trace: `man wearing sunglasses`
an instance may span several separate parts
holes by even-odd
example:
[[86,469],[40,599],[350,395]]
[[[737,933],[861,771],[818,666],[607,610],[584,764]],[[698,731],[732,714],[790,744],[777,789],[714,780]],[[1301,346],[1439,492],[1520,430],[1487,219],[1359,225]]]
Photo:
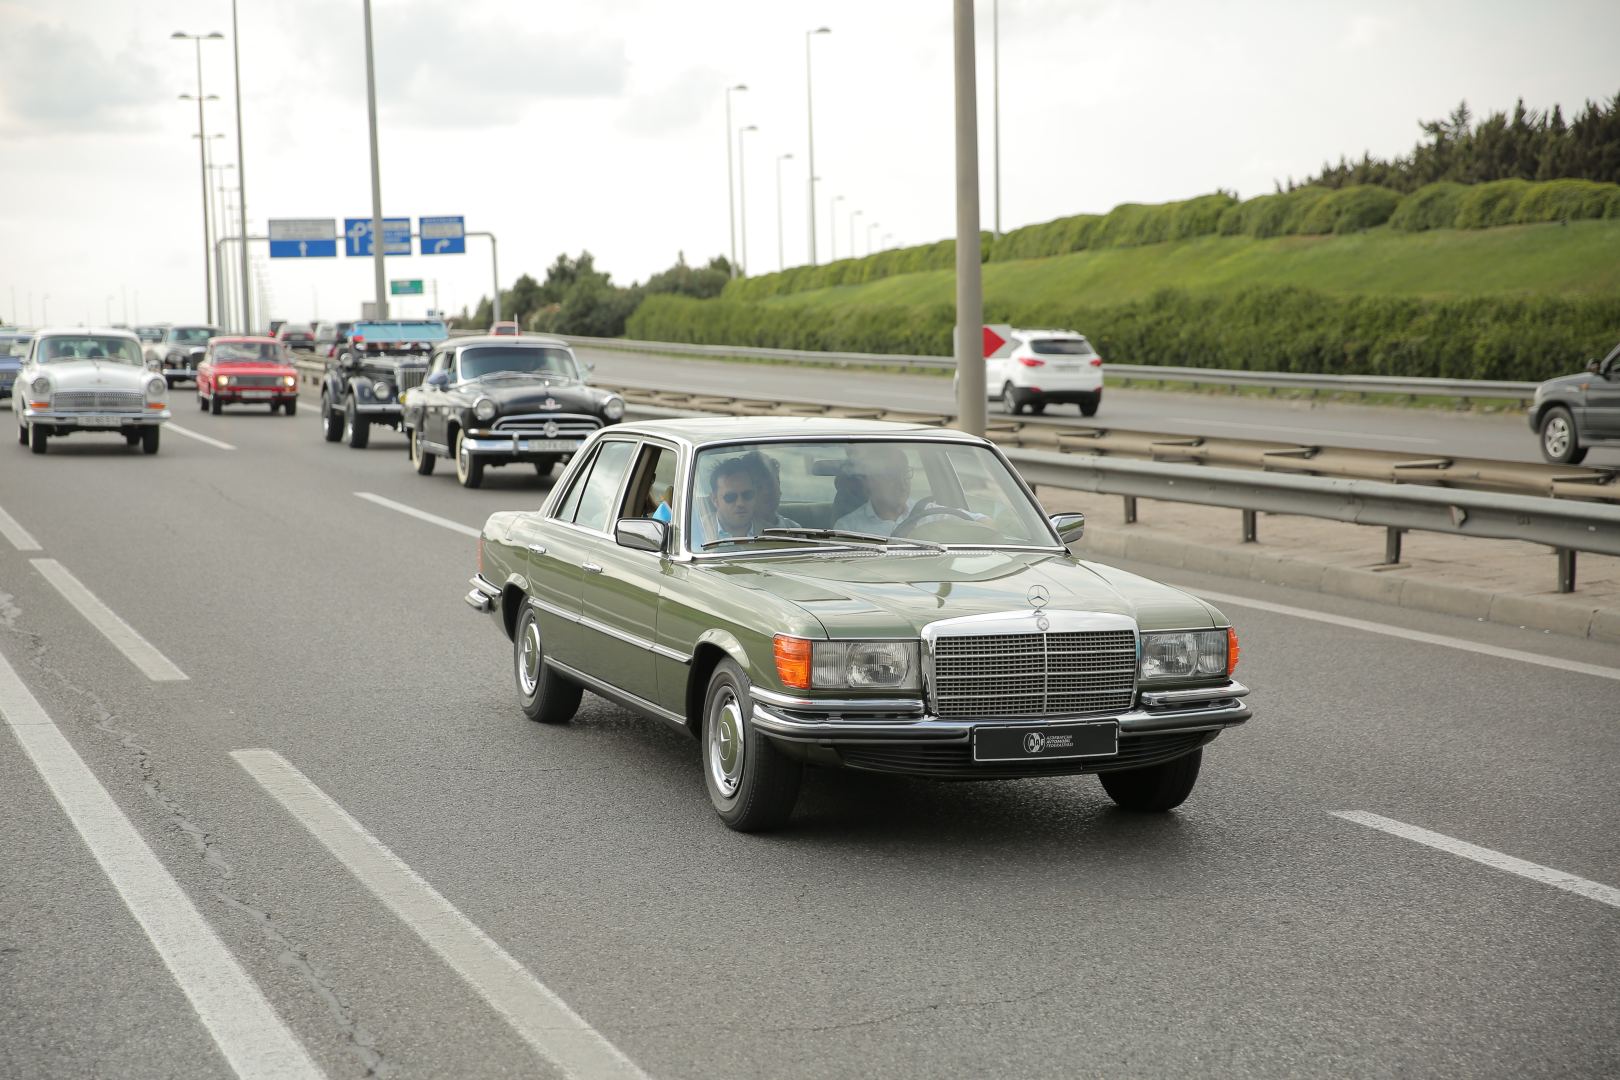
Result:
[[[716,540],[753,536],[765,528],[796,528],[796,523],[775,513],[768,506],[767,480],[757,454],[727,460],[716,466],[710,476],[710,497],[714,513],[716,536],[698,536],[697,546]],[[697,515],[701,531],[701,515]]]

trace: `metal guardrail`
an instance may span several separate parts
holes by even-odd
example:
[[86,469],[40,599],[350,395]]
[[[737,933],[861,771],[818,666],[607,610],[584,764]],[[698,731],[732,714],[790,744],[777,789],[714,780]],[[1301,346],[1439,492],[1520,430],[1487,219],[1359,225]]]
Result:
[[[1437,396],[1477,399],[1531,400],[1538,383],[1529,382],[1293,373],[1106,363],[1105,372],[1130,380],[1262,388],[1404,396]],[[733,357],[782,363],[799,363],[851,367],[897,367],[924,370],[954,370],[954,358],[895,354],[845,353],[643,341],[563,335],[572,344],[621,351],[714,358]]]
[[[1125,498],[1127,524],[1135,521],[1137,498],[1240,509],[1245,542],[1257,541],[1259,512],[1320,518],[1386,528],[1385,563],[1400,563],[1403,534],[1412,530],[1547,544],[1557,552],[1557,591],[1568,594],[1576,588],[1576,552],[1620,555],[1620,505],[1375,480],[1298,474],[1026,448],[1002,444],[1003,451],[1031,484],[1114,495]],[[693,396],[681,406],[628,399],[630,415],[646,419],[701,415],[770,414],[733,398]]]

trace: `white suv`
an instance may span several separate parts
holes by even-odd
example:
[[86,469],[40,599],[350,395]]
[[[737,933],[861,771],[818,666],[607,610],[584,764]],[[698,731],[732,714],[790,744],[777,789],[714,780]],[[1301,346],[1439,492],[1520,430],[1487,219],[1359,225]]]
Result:
[[1008,414],[1022,414],[1026,408],[1039,415],[1049,403],[1077,403],[1082,416],[1095,416],[1102,398],[1103,360],[1084,336],[1072,330],[1020,329],[1007,326],[988,327],[1006,342],[986,358],[986,387],[988,399],[999,399]]

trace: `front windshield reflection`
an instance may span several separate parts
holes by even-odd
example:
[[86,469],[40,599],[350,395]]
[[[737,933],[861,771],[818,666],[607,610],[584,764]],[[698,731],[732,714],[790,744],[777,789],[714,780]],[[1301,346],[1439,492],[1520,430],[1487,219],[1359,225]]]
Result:
[[79,360],[92,360],[137,366],[143,365],[143,355],[138,342],[129,338],[92,335],[51,337],[46,339],[40,345],[40,363],[49,363]]
[[272,343],[222,342],[215,345],[214,358],[216,362],[281,362],[283,358],[280,346]]
[[869,544],[887,539],[933,545],[984,547],[1058,547],[1041,508],[1030,500],[998,456],[986,448],[969,444],[912,440],[826,440],[708,448],[697,455],[689,498],[688,545],[693,551],[767,550],[772,539],[800,550],[804,539]]
[[468,348],[463,350],[459,359],[461,380],[468,381],[500,372],[537,375],[560,380],[578,381],[578,372],[571,354],[565,349],[540,346],[519,346],[502,345]]

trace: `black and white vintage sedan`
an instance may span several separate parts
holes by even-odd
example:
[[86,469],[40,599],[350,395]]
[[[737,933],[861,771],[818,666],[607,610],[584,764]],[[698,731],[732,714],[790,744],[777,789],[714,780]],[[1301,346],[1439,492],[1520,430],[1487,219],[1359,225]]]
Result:
[[218,327],[202,324],[187,324],[162,327],[160,340],[144,345],[145,360],[157,363],[169,387],[181,382],[195,382],[197,367],[205,353],[208,341],[219,334]]
[[589,436],[624,417],[624,400],[617,394],[585,384],[584,369],[565,342],[551,338],[488,335],[447,341],[437,349],[425,384],[409,391],[402,402],[402,421],[408,435],[411,460],[419,474],[430,475],[439,456],[453,458],[458,481],[467,488],[479,487],[486,467],[517,463],[530,464],[542,477],[578,450]]

